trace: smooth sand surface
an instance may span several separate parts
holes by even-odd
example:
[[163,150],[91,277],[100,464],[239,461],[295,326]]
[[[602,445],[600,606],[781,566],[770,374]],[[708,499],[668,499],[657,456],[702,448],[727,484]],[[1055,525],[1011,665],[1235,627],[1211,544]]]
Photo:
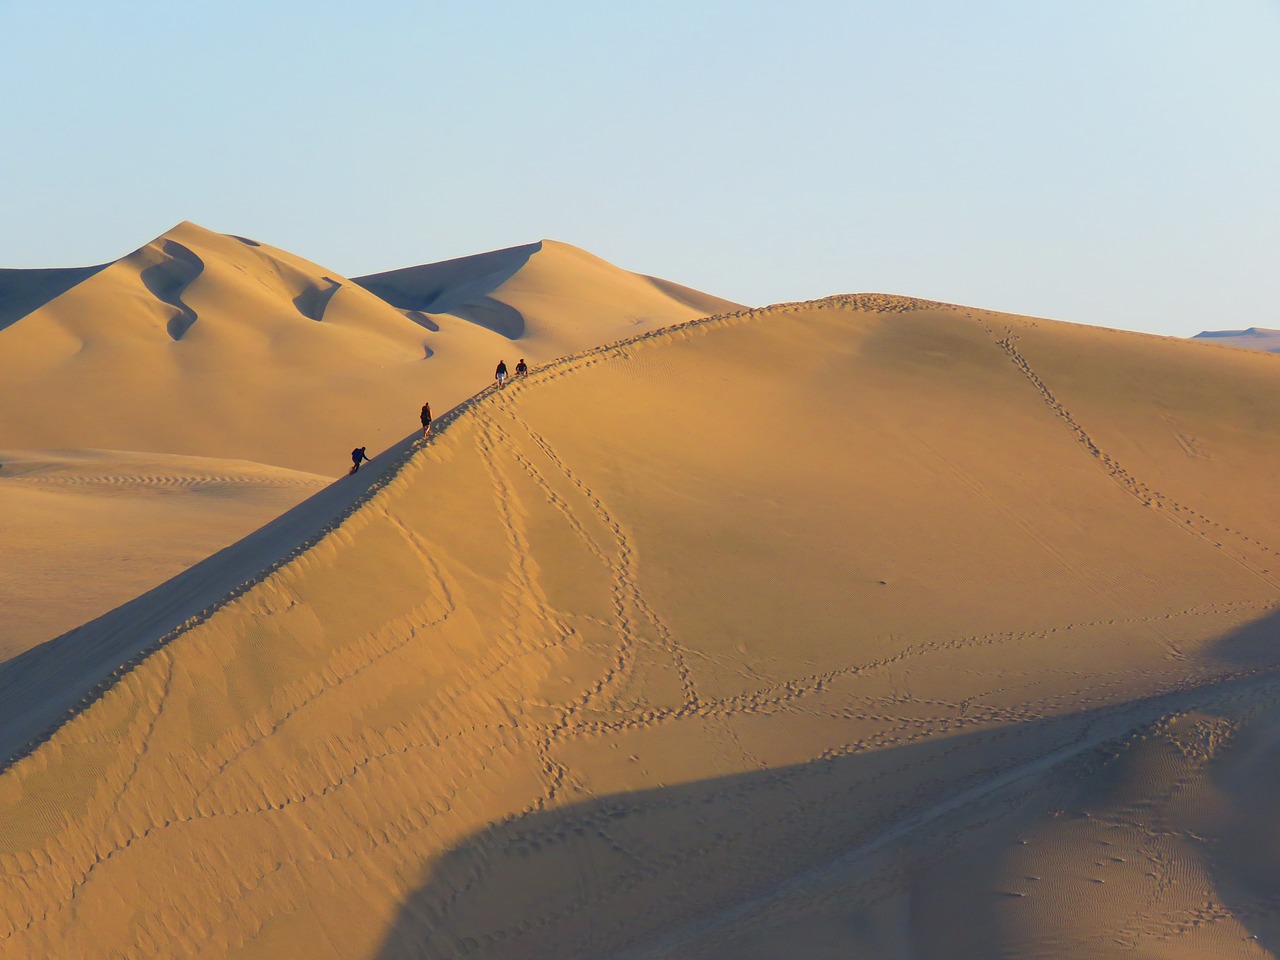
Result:
[[[416,426],[424,401],[440,415],[489,383],[499,358],[513,371],[521,356],[533,363],[739,305],[629,272],[572,247],[550,241],[526,246],[521,257],[502,251],[399,271],[399,300],[431,289],[433,313],[400,308],[331,271],[273,247],[184,223],[118,261],[95,267],[0,271],[0,451],[18,451],[0,477],[0,659],[7,658],[136,596],[285,511],[328,478],[344,475],[357,445],[374,457]],[[65,450],[134,450],[111,461],[92,454],[69,459]],[[509,329],[485,321],[497,308],[516,318]]]
[[112,451],[0,451],[0,636],[0,661],[104,613],[154,587],[212,553],[240,539],[333,481],[329,478],[246,462]]
[[1280,520],[1270,494],[1280,463],[1278,360],[1266,355],[869,294],[773,308],[688,325],[547,366],[452,413],[426,443],[415,439],[147,596],[0,668],[0,730],[11,753],[42,711],[71,709],[70,719],[0,776],[0,954],[6,957],[182,956],[256,958],[1256,957],[1280,949],[1273,818]]

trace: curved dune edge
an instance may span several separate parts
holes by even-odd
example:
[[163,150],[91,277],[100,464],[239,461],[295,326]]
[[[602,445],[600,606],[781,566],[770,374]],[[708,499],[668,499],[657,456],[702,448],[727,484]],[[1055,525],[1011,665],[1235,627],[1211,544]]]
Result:
[[157,586],[217,550],[245,536],[331,482],[329,478],[244,461],[96,450],[56,451],[0,450],[0,598],[0,662],[76,627]]
[[[521,338],[515,341],[460,317],[399,309],[354,282],[283,250],[184,222],[119,260],[95,267],[0,272],[0,450],[118,449],[214,460],[249,460],[333,477],[346,473],[350,449],[387,449],[415,425],[423,402],[445,411],[491,381],[497,359],[542,361],[637,332],[711,313],[727,302],[674,285],[667,288],[562,243],[532,244],[512,261],[504,250],[396,272],[398,287],[460,308],[484,300],[516,313]],[[0,556],[0,661],[126,601],[282,512],[302,498],[239,489],[240,507],[192,497],[185,507],[170,499],[144,509],[141,484],[6,489],[7,472],[0,468],[0,539],[9,549]],[[0,722],[26,710],[0,707]],[[91,673],[115,665],[96,659]],[[523,312],[500,302],[511,294]],[[312,532],[299,526],[290,536],[299,539]],[[220,595],[204,590],[204,604]]]
[[[280,249],[183,222],[136,251],[99,269],[72,271],[0,271],[0,315],[24,305],[30,312],[0,328],[0,449],[106,448],[249,460],[332,476],[345,472],[347,451],[357,446],[387,448],[413,426],[424,401],[443,411],[466,399],[491,380],[498,360],[539,362],[739,305],[624,270],[567,244],[548,241],[509,251],[496,251],[354,280]],[[363,287],[369,282],[393,303]]]
[[[1048,932],[1062,936],[1063,957],[1098,931],[1053,928],[1078,915],[1086,877],[1055,915],[1034,897],[973,883],[964,926],[947,928],[955,949],[916,941],[946,910],[923,889],[946,856],[969,857],[966,835],[994,838],[981,878],[997,877],[1064,767],[1081,783],[1131,761],[1130,785],[1078,800],[1118,808],[1169,777],[1141,759],[1143,731],[1204,752],[1270,709],[1280,520],[1257,508],[1280,446],[1266,413],[1280,398],[1270,358],[895,298],[834,298],[695,322],[548,365],[502,393],[492,389],[450,413],[427,444],[412,440],[209,567],[137,601],[132,666],[0,779],[0,936],[5,955],[382,956],[751,955],[732,938],[750,926],[698,927],[737,904],[768,904],[760,927],[802,947],[962,956],[984,943],[1014,954]],[[1212,892],[1207,886],[1147,898],[1137,873],[1104,893],[1139,904],[1126,950],[1166,935],[1170,898]],[[1209,955],[1223,929],[1249,930],[1251,913],[1231,912],[1186,934]],[[238,572],[242,586],[171,633],[172,619]],[[1200,879],[1206,856],[1189,838],[1170,870]],[[933,832],[909,861],[875,857]],[[689,932],[680,945],[649,949],[672,929]],[[287,530],[315,534],[285,557]],[[105,623],[79,640],[111,641]]]
[[[6,767],[35,749],[58,727],[76,717],[148,657],[325,540],[393,481],[397,480],[420,448],[437,441],[460,416],[500,390],[494,384],[435,418],[430,439],[412,435],[382,452],[354,477],[344,478],[323,495],[315,496],[239,542],[213,555],[147,594],[28,653],[19,663],[0,665],[0,754],[7,756]],[[621,347],[707,324],[744,318],[761,311],[746,310],[730,314],[701,318],[590,349],[531,369],[530,383],[567,366],[597,362],[598,358]],[[102,675],[89,680],[64,668],[67,656],[86,646],[94,649],[94,663],[86,672]],[[57,721],[42,720],[45,728],[35,733],[22,714],[49,715],[51,704],[57,704]],[[31,673],[71,691],[24,683]],[[196,585],[204,603],[193,605],[190,588]],[[139,644],[139,620],[152,636]],[[515,383],[506,390],[513,394],[525,385]],[[14,731],[28,731],[24,740],[15,739]],[[212,580],[218,584],[211,591],[207,584]],[[171,610],[183,610],[180,620]],[[107,650],[100,638],[108,637]],[[257,571],[246,578],[244,570]]]

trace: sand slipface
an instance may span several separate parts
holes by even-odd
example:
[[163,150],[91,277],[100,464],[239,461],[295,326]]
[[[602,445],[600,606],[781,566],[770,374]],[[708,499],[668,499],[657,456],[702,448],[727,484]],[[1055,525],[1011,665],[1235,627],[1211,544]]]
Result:
[[488,384],[498,359],[538,361],[739,305],[621,269],[554,240],[473,257],[401,270],[390,303],[354,281],[277,248],[183,223],[118,261],[93,267],[0,271],[0,524],[0,661],[61,633],[148,590],[288,509],[349,468],[348,451],[363,445],[375,456],[412,430],[426,400],[439,415]]
[[[182,604],[211,577],[180,579],[135,603],[136,637],[83,627],[84,647],[143,647],[167,632],[166,616],[189,621],[0,777],[0,951],[4,956],[407,957],[1220,957],[1276,948],[1273,844],[1248,842],[1265,827],[1277,689],[1274,633],[1280,517],[1265,507],[1280,455],[1279,388],[1268,356],[870,294],[738,313],[558,362],[445,418],[428,443],[413,440],[349,495],[333,486],[225,565],[249,581],[228,601],[190,617]],[[301,551],[257,577],[308,524],[313,533]]]
[[0,540],[5,546],[0,562],[0,661],[100,615],[181,572],[218,549],[246,535],[330,483],[330,478],[249,462],[113,451],[0,451]]

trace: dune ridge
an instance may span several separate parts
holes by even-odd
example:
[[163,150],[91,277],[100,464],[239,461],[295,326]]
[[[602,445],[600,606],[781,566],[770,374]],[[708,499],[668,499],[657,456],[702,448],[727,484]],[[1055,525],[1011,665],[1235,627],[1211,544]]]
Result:
[[[38,747],[56,727],[77,716],[149,656],[261,582],[273,572],[319,544],[399,475],[426,439],[412,434],[370,461],[357,475],[347,477],[234,543],[181,572],[157,588],[29,652],[21,661],[0,665],[0,761],[6,767]],[[749,310],[694,320],[557,359],[532,370],[536,374],[588,363],[627,344],[709,323],[718,323],[751,315]],[[499,388],[493,385],[434,419],[432,439],[441,436],[452,423]],[[133,482],[166,485],[182,482],[168,476]],[[74,475],[63,482],[95,483],[95,476]],[[119,473],[109,476],[114,488],[121,480]],[[184,467],[193,461],[172,457]],[[209,482],[205,477],[189,483]]]
[[6,545],[0,569],[0,661],[96,617],[154,587],[218,549],[241,538],[330,482],[329,478],[241,461],[120,452],[121,451],[0,451],[0,541]]
[[[356,446],[376,452],[398,443],[428,401],[439,415],[488,384],[498,359],[539,361],[702,314],[724,301],[672,286],[667,294],[635,275],[561,244],[535,262],[536,282],[554,301],[517,310],[488,295],[515,277],[543,244],[527,245],[514,259],[505,250],[402,271],[406,290],[428,282],[430,296],[408,306],[459,309],[459,315],[401,308],[333,271],[253,239],[216,233],[185,221],[119,260],[93,267],[0,272],[0,448],[9,460],[62,461],[64,481],[36,489],[34,477],[14,486],[0,467],[0,527],[11,549],[0,555],[0,658],[14,655],[142,593],[305,498],[321,476],[341,476]],[[84,473],[72,486],[65,451],[122,450],[114,474],[83,461]],[[197,462],[245,480],[215,503],[216,484],[187,482]],[[308,476],[303,484],[275,484],[270,467]],[[190,492],[191,503],[156,499],[163,490]],[[169,466],[177,472],[166,482],[157,474]],[[135,452],[152,456],[144,468]]]
[[109,263],[86,267],[46,268],[24,269],[0,268],[0,329],[8,326],[69,290],[77,284],[106,268]]
[[[362,444],[376,451],[396,441],[414,422],[424,400],[445,411],[487,384],[499,359],[537,362],[737,305],[695,292],[667,290],[567,245],[548,242],[353,280],[272,246],[182,223],[119,261],[44,284],[50,293],[74,275],[79,281],[0,330],[0,402],[9,413],[0,424],[0,449],[119,449],[252,461],[334,476],[345,470],[347,451]],[[365,288],[381,290],[394,304]]]
[[[126,668],[0,778],[0,941],[7,956],[144,954],[243,957],[786,956],[800,944],[810,955],[1122,957],[1176,945],[1187,956],[1215,956],[1247,937],[1272,938],[1264,884],[1239,899],[1210,838],[1239,838],[1251,823],[1219,805],[1206,825],[1175,804],[1171,784],[1207,792],[1218,773],[1253,769],[1280,696],[1274,677],[1280,519],[1258,506],[1277,465],[1276,384],[1267,356],[873,294],[782,306],[689,323],[536,368],[527,381],[483,393],[449,416],[427,442],[410,437],[390,455],[210,562],[80,636]],[[1079,864],[1042,885],[1045,863]]]

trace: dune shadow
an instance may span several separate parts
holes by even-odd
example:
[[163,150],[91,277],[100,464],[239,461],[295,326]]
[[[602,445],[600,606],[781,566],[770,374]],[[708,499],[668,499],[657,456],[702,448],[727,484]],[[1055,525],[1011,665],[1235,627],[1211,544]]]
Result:
[[[977,894],[967,899],[964,925],[935,929],[924,916],[885,925],[883,914],[847,892],[861,871],[889,869],[902,890],[916,862],[929,862],[976,831],[998,851],[1014,848],[1018,818],[1010,815],[1034,796],[1043,802],[1063,785],[1086,780],[1109,759],[1116,740],[1170,711],[1188,708],[1202,691],[1190,688],[1104,707],[771,769],[599,797],[510,817],[470,836],[424,868],[424,882],[404,901],[375,956],[381,960],[464,957],[497,960],[572,957],[636,958],[667,955],[712,958],[795,956],[796,942],[778,954],[732,944],[734,932],[788,900],[798,901],[801,918],[813,903],[837,904],[838,924],[852,940],[825,956],[920,956],[962,958],[1000,955],[999,889],[996,871],[963,878]],[[1258,681],[1248,676],[1213,686],[1215,691]]]
[[333,297],[342,286],[340,282],[326,276],[321,278],[321,283],[307,283],[303,290],[293,298],[292,303],[301,315],[308,319],[319,322],[323,321],[325,311]]
[[[1226,663],[1241,669],[1265,669],[1280,664],[1280,606],[1271,613],[1254,620],[1223,636],[1213,643],[1209,650],[1210,655]],[[1280,605],[1280,597],[1276,603]]]
[[[252,588],[270,573],[314,545],[390,481],[423,443],[417,431],[377,454],[354,475],[344,475],[266,525],[138,597],[82,625],[0,663],[0,773],[33,750],[67,720],[90,706],[147,656]],[[459,407],[436,419],[434,434],[440,436],[459,415]],[[335,471],[345,472],[350,463],[345,448],[335,449]]]
[[444,262],[416,266],[374,275],[352,278],[354,282],[405,313],[408,318],[432,330],[438,330],[438,325],[425,314],[451,314],[513,340],[523,337],[526,327],[525,317],[517,310],[489,295],[517,273],[542,246],[541,241]]
[[[1250,932],[1255,942],[1271,952],[1280,948],[1280,924],[1271,919],[1280,903],[1280,838],[1270,841],[1276,794],[1280,787],[1280,610],[1274,610],[1222,635],[1205,650],[1205,660],[1221,680],[1186,680],[1147,702],[1146,716],[1134,715],[1131,729],[1088,755],[1081,753],[1043,778],[1014,815],[992,819],[959,855],[932,874],[923,869],[910,888],[912,913],[931,922],[919,925],[915,948],[930,958],[1009,956],[1009,918],[1056,895],[1036,891],[1050,873],[1027,874],[1028,855],[1045,870],[1098,871],[1081,883],[1078,909],[1087,910],[1090,896],[1127,904],[1133,892],[1125,883],[1143,882],[1158,892],[1160,870],[1170,870],[1191,880],[1202,869],[1226,912]],[[1124,922],[1108,928],[1100,916],[1092,929],[1133,950],[1146,949],[1165,930],[1191,932],[1202,923],[1199,901],[1189,907],[1177,898],[1176,889],[1168,900],[1148,899],[1144,913],[1116,906]],[[1208,800],[1197,784],[1200,776],[1225,803],[1201,811],[1215,826],[1182,834],[1173,809],[1189,816],[1184,794]],[[1206,745],[1199,756],[1192,745],[1207,718],[1221,717],[1240,731],[1225,748]],[[1146,837],[1159,852],[1149,864],[1136,859],[1127,880],[1106,873],[1130,868],[1120,846],[1124,837]],[[1077,935],[1069,910],[1056,916],[1061,931],[1038,930],[1042,938]],[[1187,845],[1176,854],[1170,845],[1176,836]]]
[[9,326],[106,268],[110,263],[86,267],[21,269],[0,269],[0,331]]
[[433,332],[438,332],[440,328],[439,324],[424,312],[415,310],[405,310],[406,317],[415,323]]
[[354,282],[400,310],[432,313],[456,313],[456,308],[484,298],[517,273],[542,246],[541,241],[444,262],[415,266],[373,275],[352,278]]
[[175,312],[167,323],[167,330],[171,338],[176,341],[181,340],[198,319],[196,312],[183,301],[182,294],[192,281],[201,274],[204,268],[204,263],[200,256],[186,246],[175,241],[166,239],[161,242],[160,251],[164,258],[140,271],[140,278],[150,293],[159,300],[173,308]]
[[[1280,955],[1280,838],[1274,830],[1277,794],[1280,790],[1280,695],[1272,693],[1271,698],[1257,698],[1246,712],[1247,719],[1240,724],[1226,756],[1210,766],[1206,774],[1220,796],[1228,800],[1207,867],[1215,882],[1217,896],[1252,936],[1255,943],[1273,955]],[[1215,645],[1212,653],[1243,670],[1263,672],[1275,669],[1280,660],[1280,609],[1222,637]]]
[[516,340],[524,335],[526,328],[524,315],[514,308],[493,298],[486,296],[471,302],[454,306],[449,312],[460,318],[490,330],[510,340]]

